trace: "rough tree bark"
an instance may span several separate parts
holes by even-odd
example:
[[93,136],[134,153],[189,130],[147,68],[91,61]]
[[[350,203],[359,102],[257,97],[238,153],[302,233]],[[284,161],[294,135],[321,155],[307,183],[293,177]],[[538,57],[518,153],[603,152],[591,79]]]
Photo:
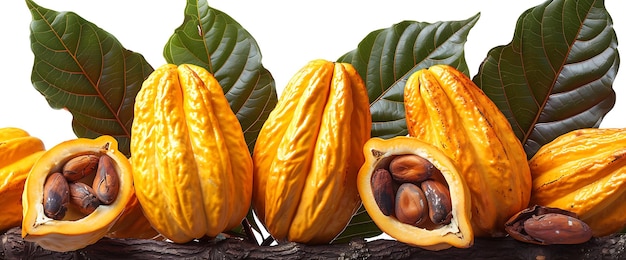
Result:
[[589,242],[578,245],[558,245],[542,246],[522,243],[509,238],[495,239],[476,239],[474,245],[467,249],[453,248],[435,252],[409,246],[400,242],[388,240],[378,240],[367,242],[363,240],[355,240],[345,244],[314,246],[293,243],[289,243],[272,246],[261,246],[235,238],[228,238],[217,241],[192,242],[185,244],[176,244],[160,241],[133,239],[116,239],[104,238],[95,244],[80,250],[62,253],[45,250],[34,243],[23,241],[20,228],[12,228],[0,236],[0,259],[190,259],[338,259],[626,259],[626,234],[620,234],[599,238],[594,238]]

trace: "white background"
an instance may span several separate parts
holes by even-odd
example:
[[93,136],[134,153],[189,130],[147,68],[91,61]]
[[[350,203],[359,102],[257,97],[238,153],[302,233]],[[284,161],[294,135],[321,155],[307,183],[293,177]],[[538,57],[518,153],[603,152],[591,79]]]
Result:
[[[482,16],[471,30],[465,48],[466,56],[471,76],[475,75],[481,62],[491,48],[511,42],[517,19],[522,12],[544,2],[540,0],[512,1],[491,0],[385,1],[354,1],[326,0],[306,1],[212,0],[209,5],[230,15],[249,31],[259,44],[263,55],[263,64],[274,76],[279,94],[292,75],[310,60],[319,58],[334,60],[354,48],[369,32],[390,26],[404,20],[428,22],[464,20],[480,12]],[[2,60],[0,64],[0,127],[11,126],[19,127],[42,139],[48,149],[60,142],[75,138],[71,125],[71,115],[68,111],[51,109],[42,95],[33,88],[30,79],[33,60],[29,38],[30,12],[23,0],[0,1],[0,10],[4,11],[0,18]],[[163,47],[175,29],[182,23],[185,1],[122,0],[96,1],[74,0],[37,0],[38,5],[58,11],[73,11],[112,34],[128,49],[141,53],[154,68],[165,63],[162,53]],[[618,74],[613,86],[617,94],[617,104],[604,120],[601,127],[626,127],[623,117],[626,111],[626,71]],[[626,40],[626,25],[623,0],[606,0],[605,4],[613,19],[615,29],[620,40]]]
[[[228,14],[246,28],[257,41],[262,51],[264,66],[273,74],[279,95],[291,76],[310,60],[319,58],[334,60],[354,48],[369,32],[390,26],[404,20],[412,20],[431,23],[439,21],[465,20],[480,12],[481,16],[470,32],[465,47],[466,56],[471,76],[477,73],[479,65],[492,47],[507,44],[511,41],[517,19],[522,12],[544,2],[540,0],[514,1],[482,0],[396,1],[348,1],[328,0],[302,1],[214,0],[208,2],[211,6]],[[0,1],[0,10],[4,11],[0,18],[2,60],[0,64],[0,127],[11,126],[21,127],[43,140],[47,149],[62,141],[75,138],[71,125],[71,114],[64,110],[53,110],[41,94],[35,90],[29,79],[34,58],[30,49],[29,30],[31,16],[24,0]],[[154,68],[165,63],[162,53],[163,47],[173,32],[183,21],[185,1],[122,0],[98,1],[72,0],[37,0],[38,5],[58,11],[72,11],[114,35],[125,48],[141,53]],[[618,74],[613,86],[617,94],[617,103],[602,123],[601,127],[626,127],[623,117],[626,111],[625,71]],[[620,0],[606,0],[605,4],[614,21],[614,26],[619,39],[626,37],[625,6]]]

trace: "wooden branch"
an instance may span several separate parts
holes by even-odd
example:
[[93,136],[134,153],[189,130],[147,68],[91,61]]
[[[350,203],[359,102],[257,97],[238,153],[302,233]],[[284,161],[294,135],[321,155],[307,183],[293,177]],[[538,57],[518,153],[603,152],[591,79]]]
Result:
[[620,234],[599,238],[594,238],[589,242],[578,245],[556,245],[544,246],[522,243],[509,238],[493,239],[476,239],[474,246],[467,249],[452,248],[440,251],[428,251],[391,240],[378,240],[367,242],[363,240],[354,240],[346,244],[311,246],[295,243],[289,243],[272,246],[260,246],[235,238],[179,244],[160,241],[133,239],[116,239],[104,238],[95,244],[77,251],[62,253],[45,250],[34,243],[23,241],[20,228],[13,228],[0,236],[0,259],[172,259],[189,258],[212,259],[334,259],[408,259],[513,259],[626,259],[626,234]]

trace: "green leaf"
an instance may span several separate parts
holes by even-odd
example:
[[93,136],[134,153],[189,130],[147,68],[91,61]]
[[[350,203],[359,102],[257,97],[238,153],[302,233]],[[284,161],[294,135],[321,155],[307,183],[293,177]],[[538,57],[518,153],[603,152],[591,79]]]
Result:
[[[370,110],[372,114],[372,136],[386,138],[407,134],[403,95],[405,83],[409,76],[418,70],[438,64],[447,64],[455,67],[466,74],[470,73],[464,55],[464,46],[469,32],[479,19],[480,13],[466,20],[429,23],[410,21],[403,21],[388,28],[377,30],[370,33],[359,43],[358,48],[343,55],[337,61],[351,63],[365,81],[370,101]],[[362,206],[359,211],[352,219],[344,231],[333,242],[346,242],[355,237],[378,236],[381,232],[371,219]]]
[[347,53],[340,57],[338,61],[351,63],[359,73],[365,82],[370,100],[370,110],[372,114],[372,136],[386,138],[407,134],[403,101],[403,92],[406,81],[411,74],[419,70],[437,64],[447,64],[455,67],[466,74],[470,73],[464,55],[464,47],[469,31],[479,19],[480,13],[464,21],[452,21],[429,23],[410,21],[404,21],[387,28],[374,31],[368,35],[359,43],[358,48]]
[[176,29],[164,48],[164,57],[168,63],[179,64],[188,63],[204,67],[216,77],[223,89],[232,109],[241,124],[249,150],[252,152],[259,131],[271,111],[276,106],[277,96],[274,80],[268,70],[263,67],[261,62],[262,56],[258,45],[253,37],[239,24],[226,14],[208,6],[207,1],[201,0],[188,0],[185,10],[185,18],[183,24]]
[[512,42],[505,46],[496,47],[490,51],[473,80],[496,104],[508,119],[515,133],[524,146],[528,158],[532,157],[541,146],[551,141],[558,136],[575,129],[583,128],[598,127],[604,116],[611,110],[615,103],[615,91],[611,88],[619,66],[616,34],[613,28],[611,18],[604,6],[604,1],[578,0],[557,0],[546,2],[526,11],[519,17]]
[[53,109],[67,109],[73,116],[72,124],[75,134],[79,137],[93,138],[103,135],[111,135],[118,140],[119,150],[129,156],[130,133],[133,117],[134,99],[143,81],[153,70],[141,55],[125,49],[115,37],[72,12],[58,12],[44,8],[31,1],[27,0],[27,5],[32,15],[30,30],[31,48],[34,55],[34,62],[31,78],[33,85],[46,99]]
[[371,219],[371,218],[363,206],[361,205],[355,214],[346,228],[331,243],[345,243],[349,242],[353,238],[367,238],[377,236],[382,234],[382,232]]

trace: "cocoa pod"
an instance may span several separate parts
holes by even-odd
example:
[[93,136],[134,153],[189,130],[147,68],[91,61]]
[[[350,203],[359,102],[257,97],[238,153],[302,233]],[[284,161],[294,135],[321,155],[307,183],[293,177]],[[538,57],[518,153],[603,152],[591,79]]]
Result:
[[428,203],[423,191],[416,185],[412,183],[404,183],[400,185],[396,194],[395,209],[395,215],[398,220],[403,223],[417,226],[428,217]]
[[395,157],[389,164],[389,170],[391,173],[394,180],[402,183],[407,182],[418,183],[427,179],[431,177],[434,169],[437,169],[427,160],[417,155],[408,154]]
[[97,172],[92,186],[94,190],[96,196],[102,203],[107,205],[112,203],[116,198],[119,191],[119,178],[111,158],[106,155],[102,155],[99,160]]
[[[473,245],[474,235],[471,225],[471,210],[469,186],[465,183],[459,170],[451,159],[440,149],[419,139],[406,136],[397,136],[387,139],[376,137],[369,139],[362,148],[365,156],[365,162],[360,169],[357,182],[363,206],[372,220],[381,231],[399,241],[414,246],[429,250],[442,250],[452,247],[467,248]],[[402,213],[394,212],[393,216],[383,214],[382,210],[376,200],[379,186],[371,184],[373,179],[376,184],[377,177],[375,175],[390,169],[389,164],[395,157],[412,154],[428,160],[434,166],[433,176],[427,181],[441,184],[442,193],[446,193],[446,202],[450,207],[444,205],[445,210],[444,219],[449,218],[448,224],[437,224],[432,222],[429,217],[423,216],[424,220],[417,225],[407,223],[400,221]],[[402,187],[403,183],[393,182],[392,188],[397,187],[396,196],[405,196],[411,193],[407,188]],[[400,200],[394,203],[398,206],[404,203]],[[419,184],[415,184],[415,190],[420,190]],[[441,207],[442,202],[435,202],[436,206]],[[427,200],[425,208],[431,208]],[[425,209],[430,214],[430,209]],[[428,201],[428,196],[424,195]],[[427,186],[435,186],[431,184]]]
[[532,175],[531,205],[535,204],[564,209],[576,213],[579,219],[583,221],[591,227],[594,237],[602,237],[622,231],[626,226],[626,202],[625,198],[626,183],[623,179],[626,167],[626,128],[585,128],[568,132],[541,147],[529,162]]
[[451,219],[452,204],[449,190],[442,183],[432,180],[427,180],[421,183],[421,187],[423,191],[428,202],[429,216],[432,222],[436,224],[446,224],[450,223]]
[[44,185],[43,202],[44,210],[44,214],[48,217],[53,219],[58,220],[62,219],[65,215],[69,202],[70,198],[69,191],[69,187],[68,183],[61,173],[57,172],[48,176],[46,181]]
[[132,123],[130,148],[132,156],[132,172],[136,197],[141,205],[141,210],[154,229],[164,237],[176,243],[185,243],[197,238],[214,237],[225,231],[238,227],[249,211],[252,191],[252,160],[242,129],[237,117],[230,107],[221,85],[211,72],[202,67],[190,64],[164,64],[153,71],[144,81],[134,103],[134,118]]
[[384,215],[389,216],[394,212],[394,201],[395,197],[394,192],[393,181],[390,172],[385,169],[381,168],[375,171],[372,175],[371,181],[372,191],[376,202],[381,211]]
[[584,222],[574,217],[556,213],[551,213],[532,217],[524,221],[524,231],[530,236],[544,244],[579,244],[588,241],[592,236],[591,228]]
[[76,181],[84,177],[92,174],[96,172],[98,165],[99,160],[99,156],[91,154],[87,154],[83,155],[80,155],[73,158],[66,162],[62,170],[63,175],[67,180],[72,182]]
[[94,191],[91,187],[84,183],[80,182],[76,182],[74,183],[70,183],[69,186],[70,201],[73,205],[77,206],[80,211],[85,214],[89,214],[93,212],[100,204],[100,200],[96,196]]
[[[20,202],[23,208],[22,215],[21,235],[24,241],[35,244],[42,249],[60,252],[75,251],[95,243],[107,235],[118,222],[140,222],[140,219],[132,218],[124,218],[123,214],[132,210],[128,205],[134,194],[132,171],[129,159],[118,149],[117,139],[108,135],[102,135],[94,139],[86,138],[79,138],[63,141],[44,152],[41,156],[32,166],[25,183]],[[62,173],[62,166],[73,158],[85,154],[107,155],[111,159],[117,174],[119,185],[119,189],[115,201],[105,207],[100,206],[94,212],[87,214],[80,212],[79,207],[72,204],[70,196],[69,185]],[[43,204],[50,201],[51,187],[45,187],[52,184],[53,178],[64,184],[65,188],[60,205],[67,205],[63,219],[52,219],[47,216]],[[90,186],[95,175],[90,175],[78,181]],[[141,230],[131,230],[125,232],[139,234]],[[48,211],[53,212],[49,206]],[[135,226],[127,224],[126,227]]]
[[442,64],[438,64],[415,72],[406,81],[404,92],[405,117],[409,136],[414,137],[437,147],[453,160],[471,190],[472,228],[476,237],[499,237],[507,235],[503,228],[505,222],[513,215],[528,206],[530,198],[532,181],[526,153],[522,144],[515,134],[507,118],[491,99],[466,75],[454,67]]

